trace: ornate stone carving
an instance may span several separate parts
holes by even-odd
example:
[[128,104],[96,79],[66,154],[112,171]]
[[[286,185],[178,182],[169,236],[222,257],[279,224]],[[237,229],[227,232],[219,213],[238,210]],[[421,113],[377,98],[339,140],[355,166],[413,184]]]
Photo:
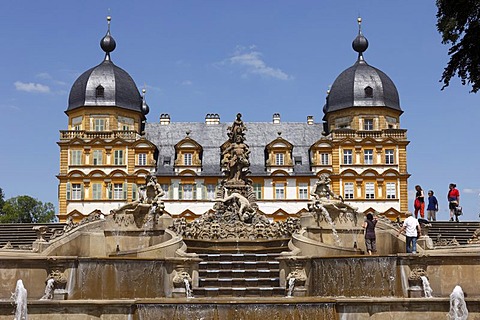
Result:
[[343,223],[351,221],[356,225],[357,221],[358,208],[356,208],[344,202],[342,197],[336,194],[331,190],[330,185],[331,180],[327,174],[322,174],[312,188],[311,193],[313,200],[307,204],[308,209],[315,217],[318,226],[321,221],[331,219],[332,222],[337,221]]
[[480,242],[480,228],[475,230],[472,236],[467,242],[469,244],[479,244]]
[[159,215],[164,214],[164,204],[161,199],[165,194],[160,185],[157,181],[156,177],[152,175],[148,175],[146,178],[146,185],[140,189],[140,196],[138,200],[126,204],[117,209],[111,210],[114,221],[118,224],[127,226],[133,223],[139,228],[150,222],[155,222]]

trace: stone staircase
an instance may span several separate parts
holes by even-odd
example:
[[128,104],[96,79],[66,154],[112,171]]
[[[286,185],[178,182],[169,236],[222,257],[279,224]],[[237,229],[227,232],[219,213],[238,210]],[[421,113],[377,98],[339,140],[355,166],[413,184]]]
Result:
[[431,222],[431,226],[428,231],[428,235],[434,242],[438,243],[438,239],[442,242],[451,242],[454,238],[461,245],[466,245],[468,240],[471,239],[473,234],[476,229],[480,228],[480,222],[461,222],[439,221]]
[[25,223],[13,223],[11,224],[0,224],[0,249],[9,243],[13,246],[13,249],[21,249],[31,247],[34,241],[37,240],[37,233],[34,229],[35,226],[47,226],[49,229],[45,235],[44,233],[44,239],[48,241],[53,234],[54,230],[58,229],[62,230],[66,224],[58,223],[47,223],[43,224]]
[[280,287],[280,273],[279,262],[275,259],[280,256],[280,252],[289,250],[287,246],[289,239],[285,239],[250,241],[216,241],[188,240],[184,239],[188,247],[188,252],[196,252],[202,260],[199,264],[199,286],[193,288],[194,297],[220,297],[224,296],[235,297],[252,297],[285,296],[285,287]]

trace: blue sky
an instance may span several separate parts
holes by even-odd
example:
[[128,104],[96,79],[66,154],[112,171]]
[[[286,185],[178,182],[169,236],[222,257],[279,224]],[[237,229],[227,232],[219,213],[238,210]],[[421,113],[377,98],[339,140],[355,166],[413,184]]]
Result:
[[425,190],[433,188],[440,201],[439,219],[448,219],[446,195],[449,182],[455,182],[461,193],[461,201],[465,214],[462,220],[478,220],[480,211],[480,155],[478,121],[480,117],[480,95],[473,94],[456,79],[442,92],[439,80],[448,60],[447,51],[436,29],[436,7],[434,1],[364,1],[264,0],[222,1],[218,0],[160,1],[57,1],[18,1],[0,2],[2,52],[0,63],[0,185],[8,198],[25,194],[57,205],[57,175],[59,170],[59,130],[67,129],[66,109],[71,85],[82,72],[100,63],[104,57],[98,43],[106,31],[106,15],[112,15],[111,32],[118,46],[111,56],[113,62],[130,73],[140,89],[145,86],[150,110],[148,122],[158,122],[160,113],[169,113],[173,121],[204,121],[206,113],[219,113],[222,121],[232,122],[237,112],[241,112],[245,121],[271,121],[272,113],[280,113],[282,121],[305,122],[308,115],[313,115],[316,122],[321,120],[326,91],[340,73],[354,63],[357,56],[350,46],[358,31],[356,19],[359,15],[363,18],[362,31],[369,41],[369,47],[363,56],[369,64],[385,72],[396,84],[404,113],[401,118],[401,127],[407,129],[411,142],[408,149],[409,190],[413,204],[413,187],[419,183]]

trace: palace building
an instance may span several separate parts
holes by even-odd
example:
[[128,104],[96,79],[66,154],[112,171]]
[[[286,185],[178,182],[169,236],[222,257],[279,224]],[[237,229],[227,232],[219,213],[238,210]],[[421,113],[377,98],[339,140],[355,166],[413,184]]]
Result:
[[[113,209],[138,198],[138,191],[148,173],[155,174],[165,193],[165,211],[175,217],[196,218],[212,209],[220,181],[225,177],[222,168],[223,152],[226,146],[228,128],[235,119],[220,119],[220,114],[207,114],[204,122],[173,122],[169,114],[161,114],[159,122],[147,122],[148,105],[130,75],[111,61],[110,54],[115,48],[115,42],[110,33],[110,18],[108,32],[100,42],[106,58],[101,63],[82,74],[73,84],[66,113],[68,117],[68,130],[60,131],[59,220],[64,222],[69,216],[78,221],[94,212],[108,213]],[[408,143],[406,130],[400,127],[401,109],[397,90],[392,80],[384,73],[366,62],[363,55],[369,45],[359,27],[359,32],[352,45],[358,56],[354,64],[337,77],[327,95],[322,122],[315,122],[313,116],[307,116],[304,123],[282,122],[280,114],[274,113],[271,122],[252,122],[244,118],[246,129],[246,142],[249,146],[250,176],[257,200],[258,210],[272,220],[282,220],[289,216],[297,216],[306,210],[311,188],[322,173],[330,176],[332,190],[361,212],[377,212],[394,219],[408,208],[407,183],[408,179],[406,150]]]

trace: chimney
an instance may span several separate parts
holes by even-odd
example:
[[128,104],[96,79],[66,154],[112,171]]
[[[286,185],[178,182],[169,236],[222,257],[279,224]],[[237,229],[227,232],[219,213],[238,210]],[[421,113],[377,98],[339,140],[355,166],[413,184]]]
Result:
[[170,123],[170,115],[168,114],[161,114],[160,117],[160,125],[169,125]]
[[312,125],[314,124],[314,120],[313,116],[307,116],[307,123],[308,125]]
[[279,124],[280,122],[280,114],[278,113],[274,113],[273,116],[273,123],[275,124]]
[[217,114],[207,114],[205,118],[205,122],[207,125],[218,124],[220,123],[220,116]]

